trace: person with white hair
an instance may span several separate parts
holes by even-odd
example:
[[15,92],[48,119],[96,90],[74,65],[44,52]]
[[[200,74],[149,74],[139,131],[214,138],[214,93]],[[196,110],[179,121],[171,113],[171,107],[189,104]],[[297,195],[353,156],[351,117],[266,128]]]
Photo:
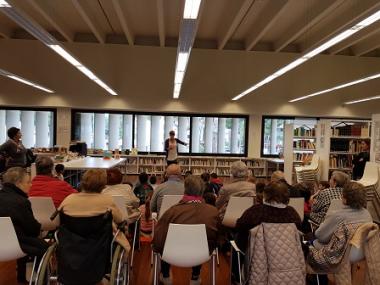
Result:
[[230,170],[232,179],[232,182],[223,186],[220,190],[218,198],[216,202],[216,206],[219,211],[219,218],[223,219],[227,205],[231,196],[252,197],[256,196],[256,189],[255,184],[247,181],[248,175],[248,167],[244,162],[240,161],[235,161],[237,162],[232,163]]

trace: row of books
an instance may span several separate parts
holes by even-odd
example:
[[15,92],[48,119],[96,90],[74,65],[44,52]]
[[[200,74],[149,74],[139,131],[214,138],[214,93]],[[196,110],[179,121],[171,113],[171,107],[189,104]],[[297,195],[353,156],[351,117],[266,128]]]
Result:
[[332,136],[351,136],[364,137],[368,137],[370,136],[370,132],[368,124],[352,124],[354,125],[349,125],[334,127],[332,127]]
[[293,142],[293,148],[304,149],[315,149],[315,143],[309,140],[296,140],[294,141]]
[[217,166],[231,166],[233,162],[234,162],[236,161],[228,160],[224,160],[226,161],[221,160],[219,161],[218,159],[217,164]]
[[313,154],[311,153],[294,153],[293,156],[293,161],[310,161],[312,158]]
[[265,165],[264,161],[257,161],[247,160],[249,161],[245,161],[246,165],[249,167],[264,167]]
[[213,165],[213,160],[207,160],[209,159],[203,160],[196,159],[198,160],[192,160],[191,163],[193,165],[211,166]]
[[140,158],[139,161],[140,164],[162,164],[164,163],[164,159],[160,158]]
[[330,155],[329,164],[330,168],[351,168],[352,166],[352,155]]
[[315,128],[311,128],[299,127],[300,128],[295,128],[294,131],[294,136],[303,136],[307,137],[305,136],[315,137],[316,133],[315,135]]
[[337,151],[353,153],[358,153],[362,151],[363,151],[362,145],[360,140],[343,140],[335,138],[333,138],[331,139],[330,150],[333,151]]

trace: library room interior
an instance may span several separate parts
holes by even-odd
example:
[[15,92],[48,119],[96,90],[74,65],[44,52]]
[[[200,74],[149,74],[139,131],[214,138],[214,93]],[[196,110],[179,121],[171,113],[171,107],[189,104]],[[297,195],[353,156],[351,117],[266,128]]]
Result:
[[0,285],[159,285],[237,285],[380,285],[380,0],[0,0]]

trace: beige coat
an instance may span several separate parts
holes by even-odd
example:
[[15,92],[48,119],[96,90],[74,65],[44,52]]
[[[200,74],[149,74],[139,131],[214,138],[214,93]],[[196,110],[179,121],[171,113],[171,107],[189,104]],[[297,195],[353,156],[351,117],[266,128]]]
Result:
[[[65,198],[65,200],[61,204],[58,210],[63,211],[64,214],[74,217],[90,217],[99,215],[104,213],[109,210],[112,212],[114,224],[113,223],[114,232],[116,232],[116,227],[115,223],[120,223],[123,221],[121,212],[113,202],[112,196],[106,194],[94,193],[88,193],[83,192],[76,194],[72,194]],[[123,233],[119,232],[118,236],[116,237],[116,241],[129,253],[130,249],[130,245],[128,241]]]
[[380,233],[379,228],[376,224],[372,223],[364,223],[356,230],[354,235],[350,241],[344,258],[339,268],[339,271],[335,275],[335,281],[336,285],[352,285],[351,264],[349,258],[351,247],[362,248],[364,252],[366,266],[365,277],[365,283],[362,285],[376,285],[380,284]]
[[246,257],[246,274],[247,284],[258,285],[275,285],[280,284],[305,285],[306,272],[304,256],[301,247],[301,243],[298,231],[295,224],[283,223],[284,224],[263,223],[250,231],[250,243]]

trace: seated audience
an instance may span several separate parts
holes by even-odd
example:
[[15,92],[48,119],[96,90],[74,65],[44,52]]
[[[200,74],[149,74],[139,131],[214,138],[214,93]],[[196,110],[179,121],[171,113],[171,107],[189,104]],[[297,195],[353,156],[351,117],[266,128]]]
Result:
[[210,184],[214,192],[218,197],[219,193],[219,192],[222,186],[223,186],[223,182],[222,181],[214,171],[210,176]]
[[55,177],[62,181],[64,181],[64,175],[63,177],[64,171],[64,165],[62,164],[57,164],[55,167],[55,175],[56,173]]
[[290,198],[297,198],[302,197],[300,192],[288,183],[285,178],[284,172],[277,170],[278,171],[274,171],[271,176],[271,182],[281,182],[285,183],[288,187]]
[[[103,194],[102,192],[106,186],[107,180],[107,174],[105,170],[96,169],[92,169],[86,171],[82,177],[81,182],[81,186],[82,192],[70,195],[62,202],[58,210],[71,217],[91,217],[100,215],[105,213],[109,210],[111,210],[114,223],[118,224],[123,222],[122,214],[114,203],[111,195]],[[129,253],[130,247],[129,243],[124,234],[120,232],[116,238],[117,242]]]
[[262,204],[263,202],[263,194],[265,187],[266,186],[264,182],[258,182],[256,185],[256,204]]
[[153,221],[152,218],[150,207],[150,203],[153,193],[154,192],[150,192],[147,197],[145,201],[145,204],[140,206],[139,209],[141,213],[140,228],[141,232],[145,234],[151,234],[152,232]]
[[215,207],[216,202],[216,198],[215,194],[214,194],[210,192],[206,193],[203,194],[203,198],[205,202],[205,203]]
[[272,182],[266,186],[265,186],[263,194],[263,204],[254,205],[246,210],[236,222],[235,230],[237,231],[237,236],[236,241],[240,249],[245,250],[248,242],[249,230],[262,223],[295,223],[299,229],[301,225],[301,221],[300,217],[294,208],[288,206],[289,200],[289,194],[287,185],[282,182]]
[[156,182],[157,184],[157,179],[156,175],[151,175],[149,179],[149,183],[153,189],[154,190],[155,190],[157,186]]
[[330,206],[331,200],[336,199],[342,199],[342,193],[344,185],[349,181],[349,177],[346,173],[338,171],[334,171],[331,176],[329,183],[331,188],[320,190],[311,197],[311,201],[312,207],[311,205],[310,219],[314,222],[318,224],[322,223],[328,210]]
[[207,172],[205,172],[201,174],[201,178],[204,183],[204,194],[209,193],[215,194],[216,195],[216,193],[214,193],[214,191],[210,183],[210,174]]
[[342,209],[332,211],[327,214],[325,219],[318,228],[315,232],[315,238],[314,245],[317,247],[322,244],[327,244],[330,240],[335,231],[337,230],[339,225],[343,223],[345,224],[362,223],[372,222],[372,218],[366,207],[367,204],[365,188],[360,184],[356,182],[349,182],[343,187],[342,198],[343,205],[344,205]]
[[[190,176],[185,179],[185,190],[183,198],[179,203],[167,210],[159,220],[156,227],[153,242],[153,249],[157,252],[163,253],[166,237],[170,223],[181,224],[206,224],[207,237],[208,239],[210,252],[212,252],[216,245],[217,235],[218,212],[216,208],[202,202],[203,186],[203,181],[198,177],[194,176]],[[170,275],[170,265],[163,261],[161,262],[161,271],[164,284],[171,284]],[[200,284],[200,278],[201,265],[192,268],[191,284]]]
[[36,175],[33,179],[31,188],[29,192],[29,196],[32,197],[38,196],[39,197],[52,197],[55,207],[58,208],[62,201],[69,195],[77,192],[71,185],[64,181],[58,179],[53,176],[54,162],[50,157],[45,156],[41,156],[37,158],[35,163],[36,169]]
[[134,194],[138,197],[140,201],[140,205],[144,204],[145,202],[145,200],[149,192],[152,192],[153,190],[152,186],[150,185],[148,181],[149,177],[147,173],[145,172],[143,172],[139,174],[139,183],[135,186],[134,190]]
[[153,194],[150,207],[152,212],[156,212],[159,213],[164,195],[183,195],[184,191],[184,184],[182,180],[181,170],[179,165],[175,164],[172,164],[167,167],[166,174],[168,180],[165,182],[157,186],[157,187]]
[[123,176],[122,172],[117,168],[112,168],[107,170],[107,184],[106,188],[102,192],[103,194],[114,195],[120,195],[125,197],[126,205],[129,217],[138,216],[139,212],[138,208],[140,204],[140,202],[133,192],[131,187],[127,184],[122,184]]
[[232,182],[229,184],[225,184],[220,190],[219,195],[216,202],[216,207],[218,208],[221,221],[223,219],[228,202],[231,196],[250,197],[256,196],[255,185],[247,181],[248,173],[248,168],[244,162],[240,161],[237,161],[231,164],[230,172],[232,176]]
[[[0,192],[0,217],[10,217],[12,221],[22,251],[30,256],[36,256],[41,258],[49,246],[44,240],[38,238],[41,230],[41,224],[34,218],[30,203],[27,195],[31,185],[29,176],[23,168],[19,167],[8,168],[8,170],[3,176],[3,188]],[[21,284],[26,284],[26,263],[28,259],[26,256],[17,260],[17,281]]]

